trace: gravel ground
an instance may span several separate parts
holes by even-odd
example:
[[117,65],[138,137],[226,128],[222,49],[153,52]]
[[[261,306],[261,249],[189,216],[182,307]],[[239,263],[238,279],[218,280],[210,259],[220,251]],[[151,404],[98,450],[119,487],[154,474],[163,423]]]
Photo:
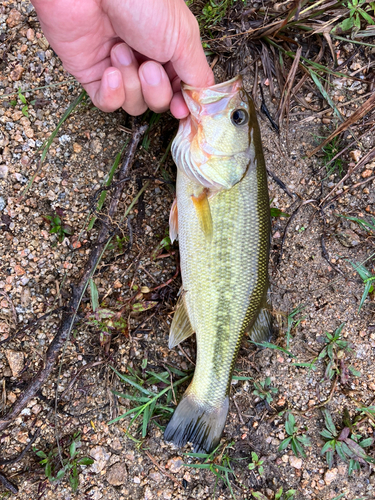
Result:
[[[374,253],[374,234],[337,215],[356,216],[371,222],[370,216],[375,214],[375,162],[365,163],[338,187],[322,211],[314,200],[321,194],[322,158],[306,155],[333,126],[332,113],[319,114],[324,102],[313,90],[304,96],[306,106],[291,109],[289,128],[278,136],[263,115],[259,115],[267,166],[294,194],[292,199],[270,178],[268,183],[273,206],[293,215],[279,259],[288,217],[273,218],[270,271],[273,307],[280,327],[272,342],[286,349],[287,315],[298,306],[305,306],[295,318],[302,320],[291,332],[289,350],[296,358],[276,349],[255,350],[245,338],[234,373],[243,379],[233,381],[229,416],[222,441],[228,445],[215,463],[231,465],[230,484],[236,499],[251,499],[251,492],[260,492],[271,500],[280,487],[297,490],[295,498],[310,500],[375,498],[375,476],[372,465],[365,464],[348,476],[348,464],[335,455],[330,469],[321,453],[325,441],[319,433],[324,429],[323,408],[328,409],[339,431],[343,428],[344,409],[353,420],[361,406],[373,406],[375,383],[374,355],[375,341],[374,294],[370,294],[358,314],[364,284],[348,260],[363,261]],[[159,166],[178,124],[165,114],[148,134],[150,145],[141,145],[119,205],[117,222],[148,179],[149,184],[101,262],[94,279],[100,299],[100,310],[122,311],[115,328],[108,328],[108,320],[93,312],[89,292],[84,296],[75,326],[59,363],[40,392],[0,436],[1,460],[20,454],[36,431],[35,449],[52,455],[57,467],[56,434],[65,459],[75,432],[79,460],[86,456],[96,459],[92,465],[78,466],[79,480],[78,492],[74,494],[66,476],[60,482],[49,482],[32,448],[16,463],[0,467],[0,472],[19,488],[19,500],[48,498],[65,499],[230,499],[231,491],[211,470],[188,467],[183,463],[200,464],[197,460],[164,442],[161,430],[167,420],[161,416],[151,419],[144,439],[137,422],[128,430],[131,415],[112,424],[108,422],[137,405],[130,400],[115,396],[112,391],[133,394],[131,386],[123,383],[110,367],[125,375],[145,378],[147,370],[161,374],[168,366],[188,373],[195,357],[195,339],[189,339],[173,351],[167,349],[168,330],[181,281],[176,276],[177,247],[163,247],[173,195],[174,166],[170,156]],[[106,114],[93,107],[87,99],[77,106],[56,135],[43,165],[38,171],[39,148],[54,130],[65,111],[82,90],[65,71],[43,35],[30,2],[3,2],[0,7],[0,342],[1,420],[43,364],[45,352],[57,331],[60,310],[35,323],[37,318],[66,304],[96,238],[98,224],[89,232],[86,225],[97,194],[129,134],[119,127],[132,125],[122,112]],[[347,118],[363,103],[370,88],[360,81],[335,79],[331,96]],[[334,332],[343,322],[342,339],[350,344],[352,351],[336,348],[336,371],[331,379],[326,377],[328,357],[315,361],[313,370],[295,363],[311,363],[324,348],[325,332]],[[279,445],[286,437],[285,420],[288,410],[295,416],[299,432],[311,438],[304,457],[296,457],[289,448],[278,452]],[[344,172],[375,146],[372,132],[367,134],[343,155]],[[277,391],[268,405],[254,393],[253,383],[268,378]],[[362,50],[345,70],[365,76],[368,54]],[[363,418],[355,430],[364,437],[373,437],[374,427],[372,418]],[[323,198],[341,180],[336,169],[323,182]],[[251,91],[254,77],[252,58],[243,61],[245,83]],[[60,242],[47,217],[61,217],[66,237]],[[254,450],[263,461],[264,473],[247,468]],[[360,124],[345,135],[345,146],[362,133]],[[339,45],[344,60],[355,50],[350,43]],[[274,116],[278,102],[272,101],[265,90],[267,106]],[[151,390],[159,391],[168,385],[155,380]],[[365,263],[368,271],[375,273],[373,256]],[[219,82],[224,77],[219,63],[215,68]],[[11,493],[0,485],[0,499]],[[177,399],[187,385],[183,384],[175,390]],[[375,448],[371,445],[365,451],[373,457]],[[169,372],[175,382],[183,376]],[[55,390],[60,398],[55,411]],[[36,173],[32,187],[25,188]]]

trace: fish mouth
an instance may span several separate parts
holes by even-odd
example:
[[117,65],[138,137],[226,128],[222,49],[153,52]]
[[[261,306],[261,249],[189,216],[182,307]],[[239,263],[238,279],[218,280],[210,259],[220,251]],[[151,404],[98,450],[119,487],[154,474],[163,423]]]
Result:
[[243,86],[242,77],[239,75],[231,79],[231,80],[208,87],[195,87],[182,83],[181,86],[183,96],[186,104],[195,122],[198,123],[201,121],[201,116],[219,113],[224,111],[233,97]]
[[182,91],[200,91],[209,90],[223,92],[224,90],[224,93],[233,92],[233,86],[238,83],[242,84],[242,75],[237,75],[237,76],[228,81],[213,85],[209,87],[194,87],[182,82],[181,85]]

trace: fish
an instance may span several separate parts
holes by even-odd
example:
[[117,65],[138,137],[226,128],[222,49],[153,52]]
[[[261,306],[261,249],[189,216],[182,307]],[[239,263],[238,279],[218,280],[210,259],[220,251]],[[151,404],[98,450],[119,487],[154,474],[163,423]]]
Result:
[[270,339],[272,332],[272,314],[269,296],[268,264],[270,241],[270,209],[266,170],[259,127],[253,102],[245,90],[241,76],[206,88],[195,88],[182,83],[182,92],[191,115],[181,121],[171,149],[177,168],[176,193],[169,219],[171,241],[178,238],[182,284],[169,335],[169,348],[173,348],[194,333],[196,334],[197,352],[194,376],[165,429],[164,439],[180,447],[190,442],[197,453],[210,453],[219,444],[228,413],[231,382],[236,360],[243,336],[247,333],[252,340],[259,343]]

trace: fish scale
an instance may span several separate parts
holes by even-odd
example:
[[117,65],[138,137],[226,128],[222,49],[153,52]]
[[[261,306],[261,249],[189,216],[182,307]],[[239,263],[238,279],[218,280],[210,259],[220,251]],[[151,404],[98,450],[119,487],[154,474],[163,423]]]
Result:
[[[178,316],[176,312],[170,333],[182,339],[195,331],[197,340],[197,355],[194,377],[165,431],[165,438],[180,446],[191,440],[197,452],[209,452],[218,444],[228,412],[230,386],[236,359],[243,335],[248,331],[253,339],[264,340],[269,337],[271,322],[267,301],[268,281],[268,264],[270,233],[270,215],[266,173],[257,120],[253,104],[242,88],[241,81],[238,77],[225,84],[215,86],[207,107],[191,107],[193,121],[198,122],[193,127],[183,122],[172,149],[178,168],[176,189],[178,230],[181,272],[183,287],[181,302],[191,326],[189,334],[178,335]],[[236,108],[249,110],[249,122],[238,137],[231,128],[231,115]],[[211,225],[202,225],[201,205],[193,202],[207,195],[212,223],[212,235],[205,234]],[[222,96],[218,95],[219,107],[213,108],[212,99],[225,85],[233,91],[227,93],[228,104],[225,109]],[[194,163],[194,158],[204,158],[204,147],[209,151],[223,151],[222,155],[206,155],[208,159],[205,172],[202,165]],[[204,102],[204,88],[200,93],[194,90],[189,95],[199,104],[201,95]],[[221,178],[234,180],[232,186],[217,188]],[[200,153],[192,152],[189,160],[189,139],[194,148],[200,139]],[[214,126],[227,128],[219,133],[215,142]],[[203,178],[205,191],[196,179]],[[220,175],[216,175],[219,164],[222,171]],[[233,168],[235,157],[240,162]],[[210,137],[210,144],[204,144]],[[214,118],[211,122],[209,111]],[[188,140],[185,135],[188,129]]]

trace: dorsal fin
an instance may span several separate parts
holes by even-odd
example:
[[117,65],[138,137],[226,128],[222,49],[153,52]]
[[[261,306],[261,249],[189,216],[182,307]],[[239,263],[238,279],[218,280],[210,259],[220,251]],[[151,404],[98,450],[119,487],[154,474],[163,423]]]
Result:
[[213,224],[210,207],[208,199],[208,190],[204,189],[199,196],[191,196],[199,222],[201,228],[207,240],[210,241],[212,240],[213,230]]
[[170,330],[169,339],[169,348],[171,349],[187,338],[194,333],[188,315],[184,298],[185,294],[182,290],[182,292],[177,303],[175,312]]

